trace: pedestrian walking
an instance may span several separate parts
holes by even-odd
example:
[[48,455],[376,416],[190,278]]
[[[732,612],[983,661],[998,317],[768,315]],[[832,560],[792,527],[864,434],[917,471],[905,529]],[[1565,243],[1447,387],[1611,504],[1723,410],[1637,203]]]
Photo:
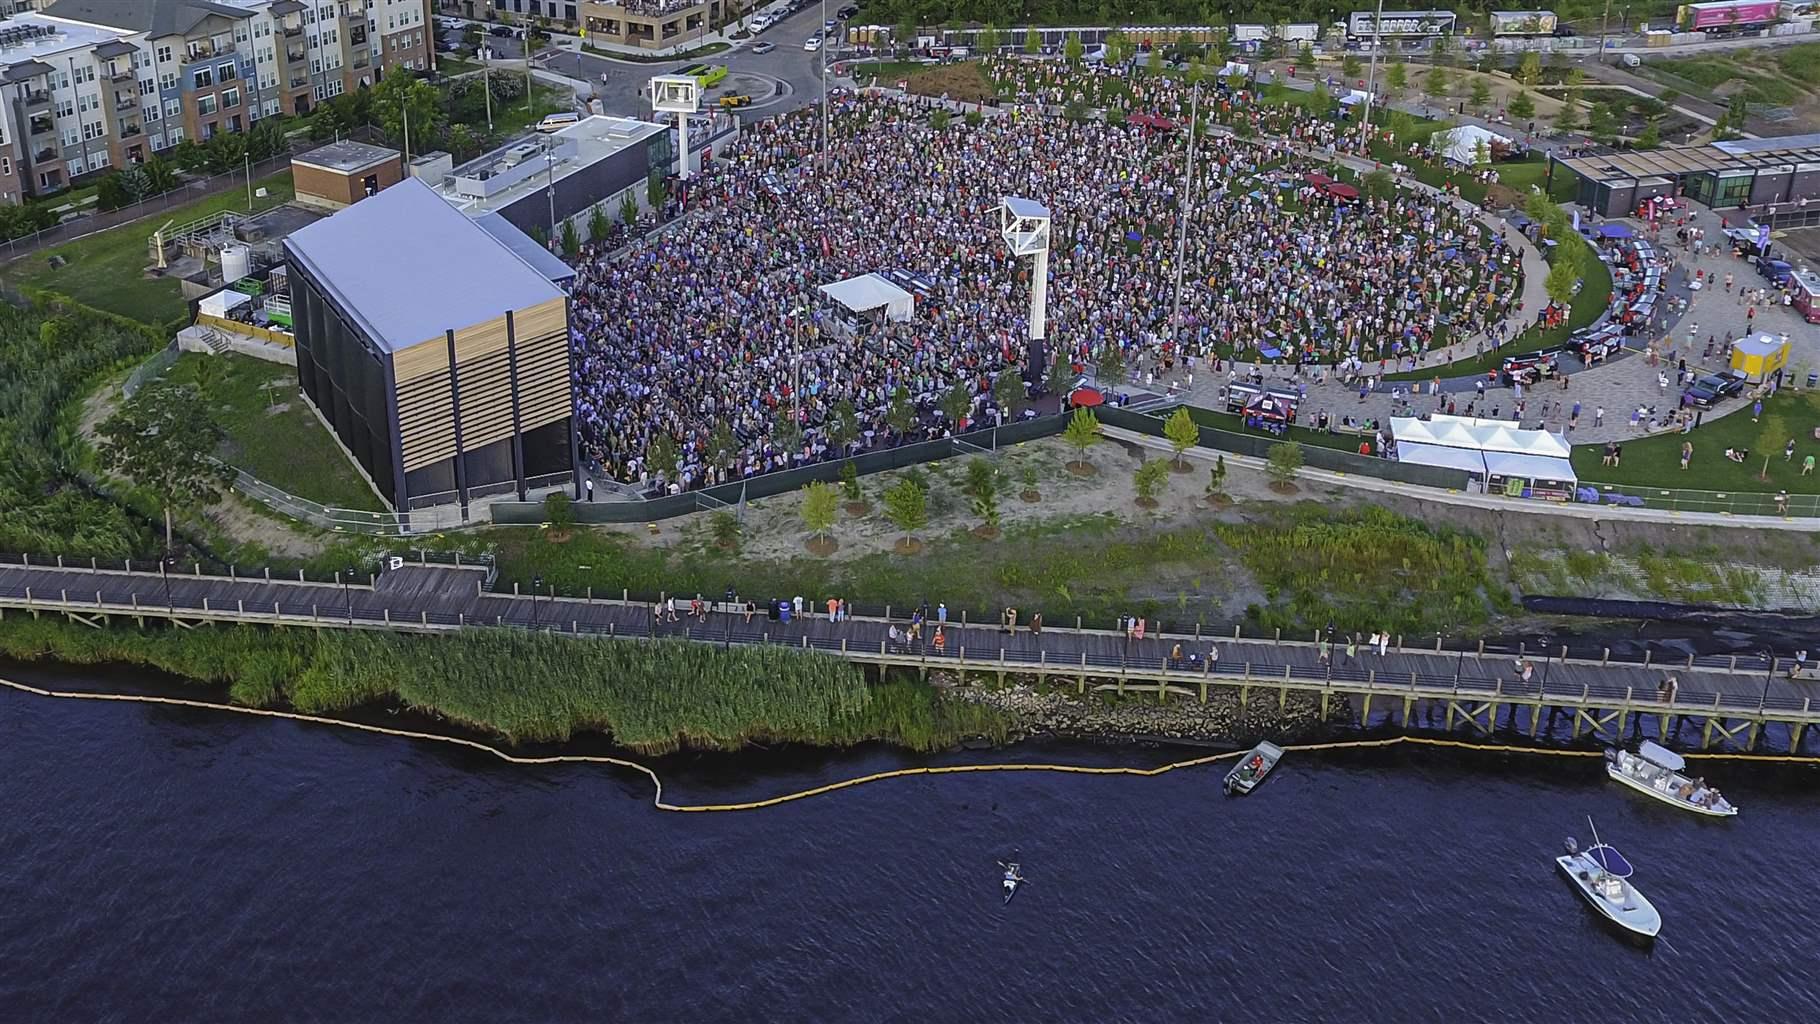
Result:
[[1345,651],[1346,663],[1351,664],[1356,661],[1357,649],[1357,634],[1349,634]]
[[591,503],[594,501],[594,482],[590,476],[585,482],[585,486],[586,500]]
[[1029,625],[1030,631],[1033,638],[1040,637],[1042,630],[1042,616],[1040,610],[1032,614]]

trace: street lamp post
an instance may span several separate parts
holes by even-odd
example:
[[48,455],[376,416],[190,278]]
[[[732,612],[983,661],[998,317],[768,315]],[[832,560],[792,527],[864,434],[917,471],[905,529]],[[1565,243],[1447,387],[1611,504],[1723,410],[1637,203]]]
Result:
[[533,613],[531,623],[532,630],[535,630],[539,618],[538,611],[538,596],[543,584],[543,580],[541,575],[534,575],[532,583]]
[[174,601],[171,593],[168,576],[168,566],[174,561],[168,553],[160,557],[159,565],[161,580],[167,603],[167,610],[174,618]]
[[337,572],[337,582],[341,583],[346,600],[346,608],[347,620],[350,625],[354,622],[351,585],[355,570],[352,566],[345,570],[345,574]]
[[1370,120],[1375,98],[1375,70],[1381,45],[1381,25],[1383,13],[1383,0],[1379,0],[1373,22],[1373,42],[1369,67],[1365,102],[1361,121],[1362,139],[1369,153],[1369,136]]

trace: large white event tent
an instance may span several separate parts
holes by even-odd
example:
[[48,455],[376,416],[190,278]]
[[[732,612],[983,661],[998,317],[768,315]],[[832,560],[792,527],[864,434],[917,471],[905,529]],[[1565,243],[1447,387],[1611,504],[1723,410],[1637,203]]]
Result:
[[911,319],[914,308],[914,295],[878,274],[865,274],[852,278],[821,286],[819,291],[854,315],[860,315],[883,309],[883,316],[894,323]]
[[1397,461],[1462,470],[1485,480],[1488,490],[1519,494],[1527,488],[1537,497],[1571,498],[1577,479],[1570,461],[1570,447],[1562,435],[1542,430],[1521,429],[1514,421],[1439,415],[1425,419],[1394,417],[1390,419]]

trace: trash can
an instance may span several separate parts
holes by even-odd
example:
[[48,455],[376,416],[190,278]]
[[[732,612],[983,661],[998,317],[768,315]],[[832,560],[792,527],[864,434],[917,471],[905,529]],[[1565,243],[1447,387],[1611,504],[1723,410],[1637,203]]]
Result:
[[1806,382],[1806,387],[1811,390],[1820,387],[1820,372],[1811,372],[1807,375]]

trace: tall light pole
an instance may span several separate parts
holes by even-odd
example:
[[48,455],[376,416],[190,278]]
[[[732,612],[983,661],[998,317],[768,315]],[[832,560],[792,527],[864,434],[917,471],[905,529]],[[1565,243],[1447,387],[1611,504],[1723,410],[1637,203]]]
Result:
[[1191,94],[1191,112],[1187,162],[1181,199],[1177,207],[1182,221],[1175,269],[1174,294],[1171,323],[1178,349],[1182,347],[1180,340],[1181,325],[1180,314],[1184,277],[1186,238],[1189,218],[1198,122],[1198,97],[1201,83],[1197,80]]
[[827,0],[821,0],[822,25],[816,30],[822,34],[822,43],[818,48],[821,57],[820,68],[823,116],[822,121],[822,148],[821,161],[823,174],[827,173],[830,126],[829,100],[827,78],[829,37],[826,32],[827,16]]
[[1381,45],[1381,35],[1383,8],[1383,0],[1379,0],[1373,22],[1373,44],[1369,66],[1365,104],[1361,122],[1361,134],[1363,140],[1369,154],[1369,135],[1370,121],[1375,95],[1375,70]]
[[1596,60],[1601,64],[1605,63],[1606,45],[1611,0],[1606,0],[1602,14],[1599,44]]
[[1016,257],[1033,256],[1028,349],[1026,353],[1027,365],[1034,365],[1034,350],[1046,334],[1046,299],[1047,269],[1051,230],[1051,217],[1048,209],[1034,200],[1012,197],[1004,197],[999,208],[1001,236]]
[[673,113],[677,116],[681,155],[679,176],[686,181],[689,177],[689,116],[698,109],[701,93],[701,83],[696,77],[684,75],[659,75],[652,78],[649,86],[653,113],[658,114]]

